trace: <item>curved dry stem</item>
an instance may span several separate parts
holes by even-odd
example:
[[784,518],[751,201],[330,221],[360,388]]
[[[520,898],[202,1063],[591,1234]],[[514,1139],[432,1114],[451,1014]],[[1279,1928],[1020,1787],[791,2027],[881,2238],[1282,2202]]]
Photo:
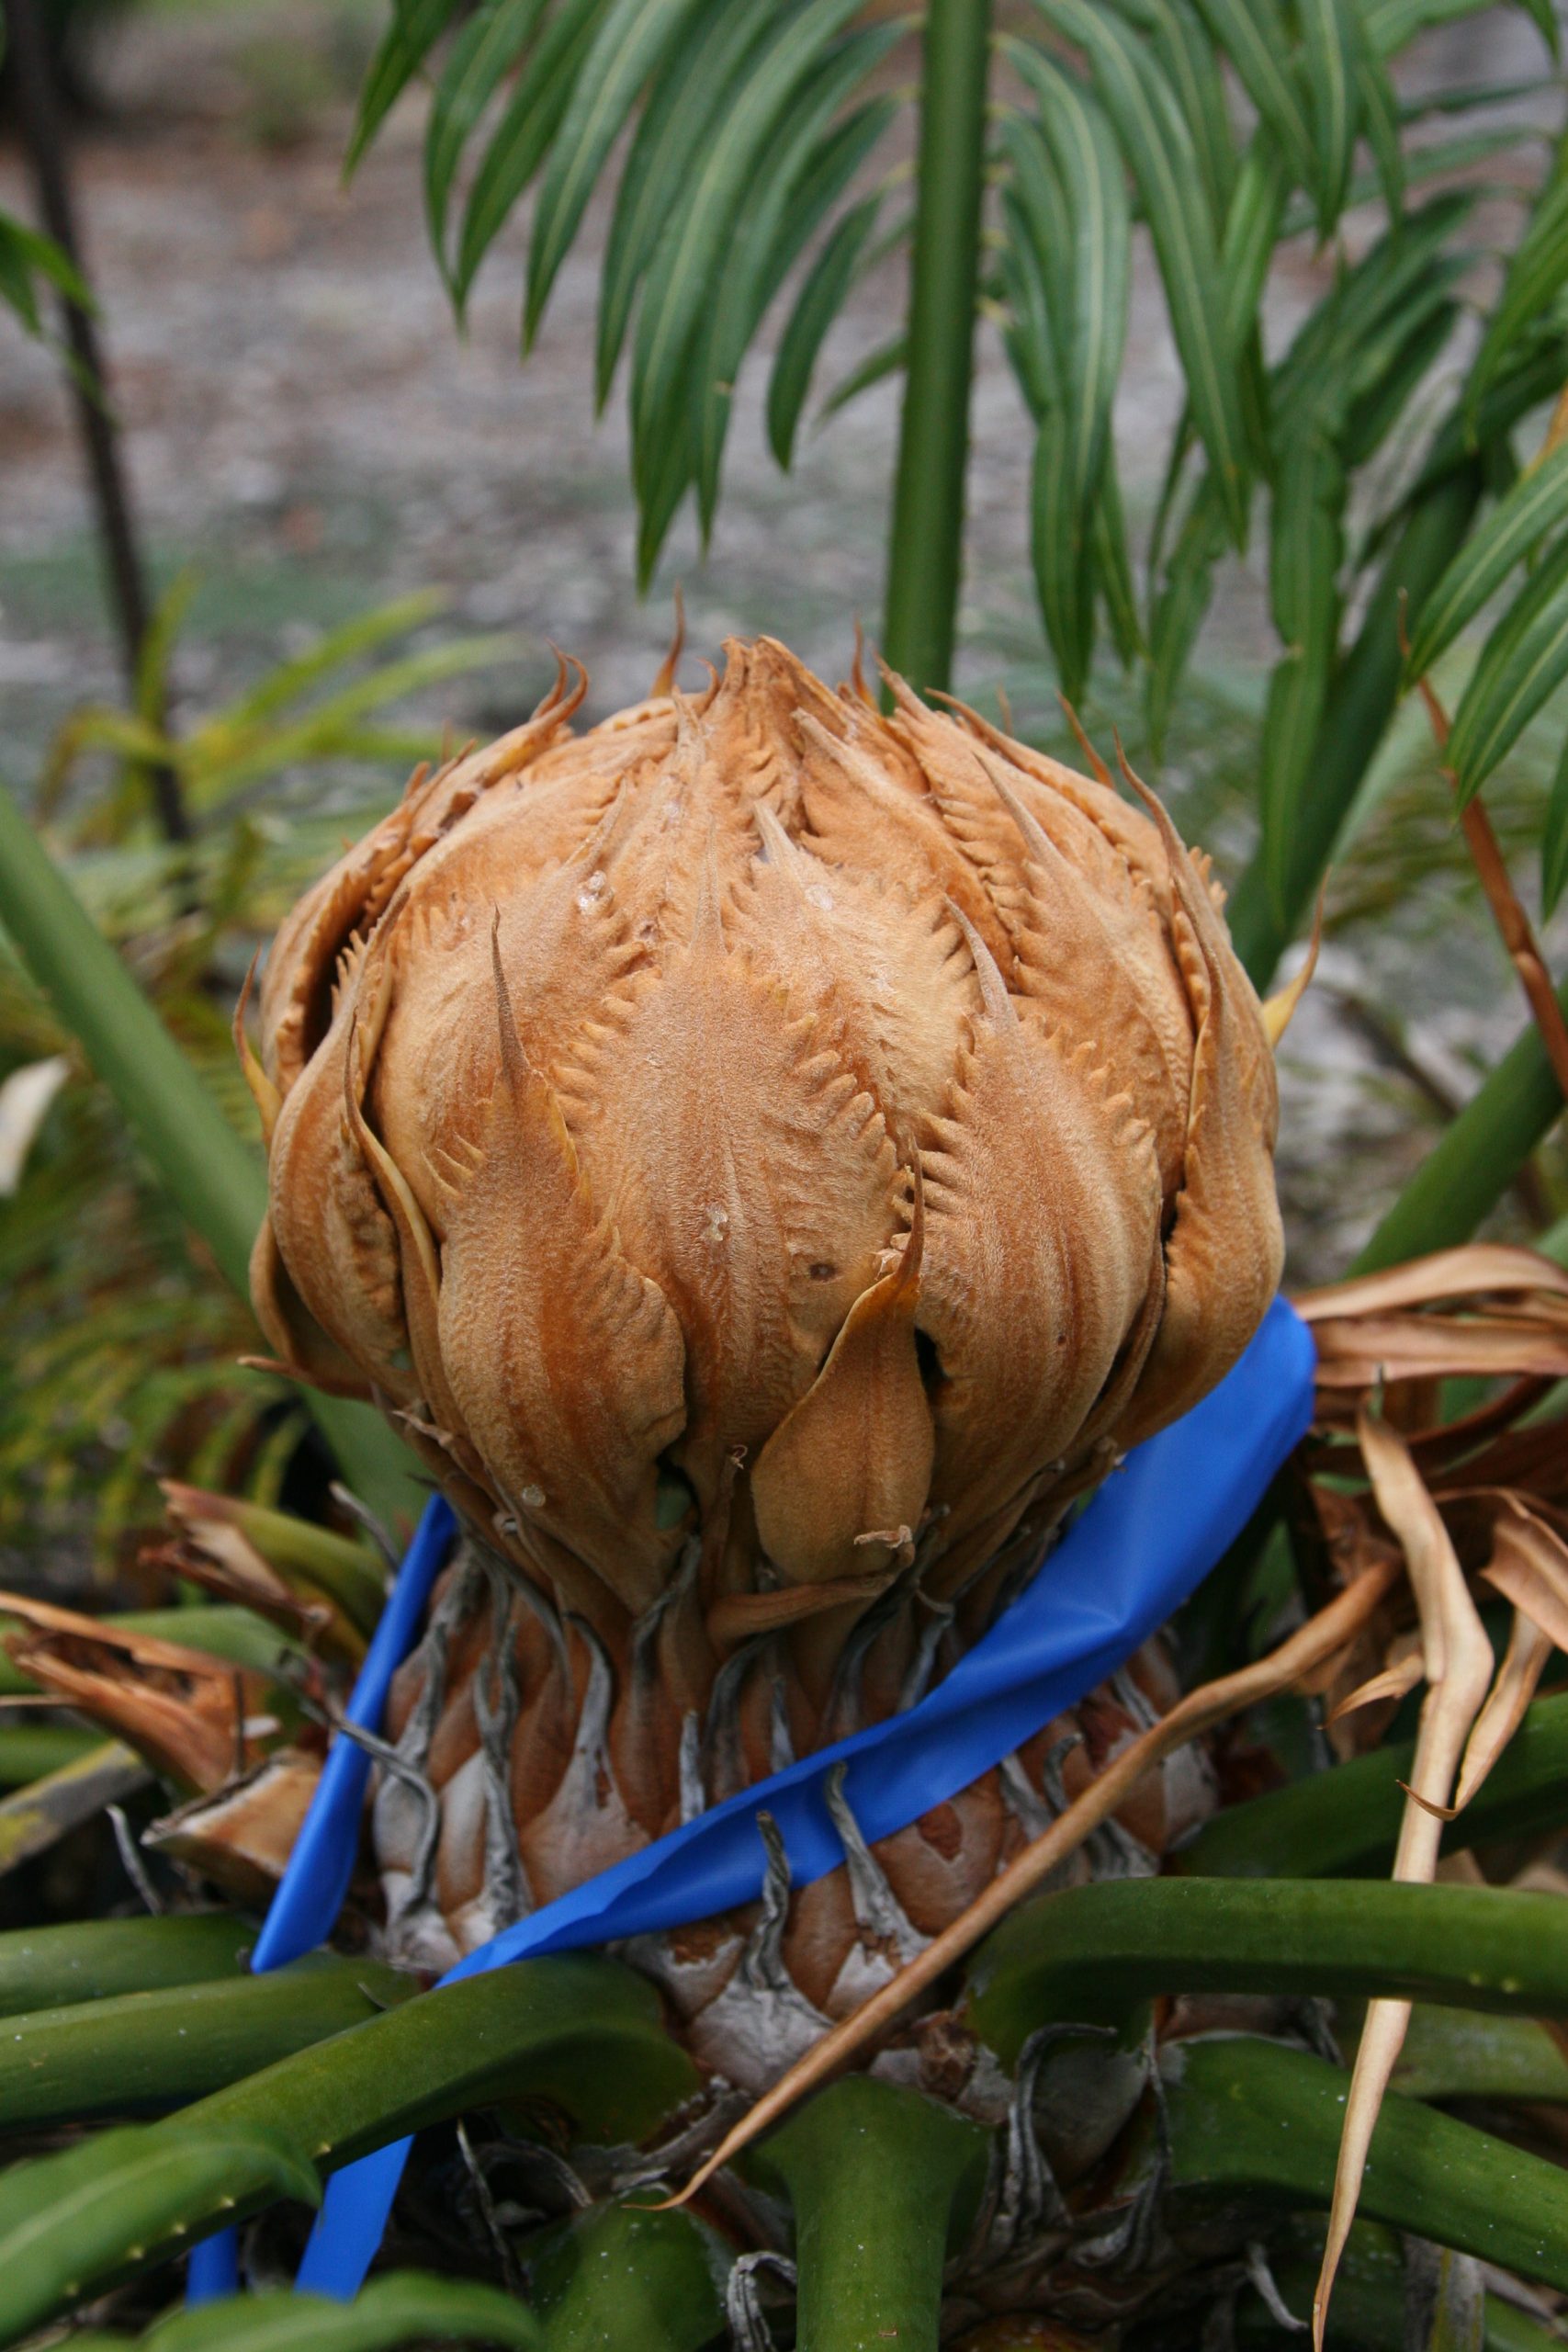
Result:
[[[1450,1801],[1462,1757],[1493,1679],[1493,1654],[1447,1530],[1402,1437],[1363,1407],[1357,1419],[1358,1437],[1380,1513],[1402,1545],[1417,1606],[1427,1690],[1393,1873],[1394,1880],[1427,1883],[1434,1876],[1444,1823],[1453,1817]],[[1323,2352],[1329,2296],[1355,2213],[1373,2131],[1409,2021],[1408,2001],[1375,2000],[1370,2004],[1348,2095],[1325,2249],[1313,2306],[1314,2352]]]
[[1467,1299],[1471,1294],[1545,1293],[1568,1295],[1568,1271],[1532,1250],[1506,1244],[1472,1242],[1330,1285],[1293,1294],[1291,1304],[1308,1324],[1380,1315]]
[[1516,1733],[1533,1698],[1542,1672],[1556,1645],[1522,1609],[1516,1609],[1508,1647],[1485,1706],[1476,1723],[1465,1753],[1456,1804],[1461,1812],[1469,1804]]

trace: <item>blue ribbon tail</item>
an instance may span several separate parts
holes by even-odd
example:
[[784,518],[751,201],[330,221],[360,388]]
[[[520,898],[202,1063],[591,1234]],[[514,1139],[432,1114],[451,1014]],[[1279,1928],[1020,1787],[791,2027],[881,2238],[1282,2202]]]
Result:
[[[370,1757],[349,1735],[340,1732],[333,1738],[315,1792],[251,1956],[252,1973],[267,1973],[315,1949],[332,1933],[346,1894],[357,1852],[360,1816],[370,1768]],[[346,1723],[373,1732],[379,1727],[393,1675],[412,1644],[434,1579],[457,1527],[456,1518],[443,1497],[429,1500],[396,1577],[344,1713]],[[187,2302],[213,2301],[236,2291],[238,2273],[237,2234],[229,2228],[192,2248],[187,2273]]]
[[186,2288],[186,2304],[193,2306],[233,2296],[238,2289],[238,2235],[232,2228],[224,2228],[193,2246],[188,2258]]
[[381,2242],[412,2141],[406,2137],[377,2150],[331,2177],[297,2277],[296,2291],[310,2291],[347,2301],[356,2296]]

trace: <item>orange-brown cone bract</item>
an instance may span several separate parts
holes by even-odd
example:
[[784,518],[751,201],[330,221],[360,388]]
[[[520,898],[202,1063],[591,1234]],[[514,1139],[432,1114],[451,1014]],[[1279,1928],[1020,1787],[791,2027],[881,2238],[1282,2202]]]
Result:
[[[728,646],[725,673],[702,695],[666,695],[574,736],[581,684],[558,687],[523,729],[427,777],[295,909],[266,966],[257,1091],[268,1126],[272,1207],[253,1262],[256,1306],[277,1353],[310,1379],[378,1400],[423,1455],[479,1540],[447,1584],[393,1713],[411,1774],[384,1782],[377,1831],[393,1909],[439,1958],[786,1759],[910,1701],[982,1630],[1069,1497],[1213,1385],[1249,1339],[1279,1279],[1273,1061],[1206,876],[1158,811],[899,689],[889,718],[766,640]],[[992,1775],[923,1855],[902,1905],[925,1934],[998,1866],[1010,1819]]]

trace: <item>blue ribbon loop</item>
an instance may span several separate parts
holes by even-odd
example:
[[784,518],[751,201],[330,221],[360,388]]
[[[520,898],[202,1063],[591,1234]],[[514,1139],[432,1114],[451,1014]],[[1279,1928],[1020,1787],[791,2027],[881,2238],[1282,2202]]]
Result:
[[[1227,1377],[1179,1421],[1136,1449],[1092,1498],[1024,1591],[925,1700],[753,1785],[579,1885],[470,1953],[441,1980],[442,1986],[530,1955],[572,1950],[690,1923],[746,1904],[761,1894],[766,1860],[755,1816],[764,1808],[775,1820],[797,1886],[838,1868],[844,1852],[823,1798],[828,1772],[845,1765],[844,1795],[867,1842],[889,1836],[983,1775],[1118,1668],[1179,1606],[1238,1534],[1279,1466],[1310,1426],[1315,1359],[1309,1330],[1280,1298]],[[348,1743],[340,1736],[276,1899],[254,1964],[276,1965],[328,1935],[352,1871],[367,1763],[358,1750],[355,1801],[312,1838],[334,1764]],[[356,2292],[377,2252],[411,2143],[406,2139],[375,2152],[333,2176],[299,2275],[299,2287],[348,2300]],[[420,1547],[439,1556],[451,1525],[449,1513],[432,1534],[434,1504],[427,1510],[388,1609],[400,1614],[399,1657],[409,1645],[434,1572]],[[392,1667],[386,1667],[375,1719],[355,1713],[382,1647],[383,1621],[350,1709],[351,1721],[377,1722]],[[424,1581],[416,1600],[402,1601],[418,1555]],[[192,2256],[193,2291],[199,2291],[197,2264],[218,2242],[209,2240]],[[280,1912],[292,1925],[272,1935]]]

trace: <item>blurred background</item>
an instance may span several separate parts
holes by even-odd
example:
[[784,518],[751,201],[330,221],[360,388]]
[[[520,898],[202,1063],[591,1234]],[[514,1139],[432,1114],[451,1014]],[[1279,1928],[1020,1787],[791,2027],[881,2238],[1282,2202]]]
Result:
[[[788,475],[767,454],[764,355],[740,376],[722,508],[705,560],[689,516],[677,525],[646,599],[637,594],[622,392],[594,419],[588,367],[609,198],[597,195],[527,366],[519,364],[520,218],[497,240],[458,332],[427,244],[420,186],[425,92],[409,90],[350,181],[342,167],[357,92],[385,21],[378,0],[32,0],[51,37],[65,153],[140,560],[158,615],[129,692],[68,374],[54,338],[0,328],[0,770],[241,1121],[249,1116],[226,1036],[246,967],[298,888],[390,800],[415,758],[516,722],[549,681],[552,639],[588,663],[592,718],[643,695],[671,640],[675,583],[686,595],[688,682],[729,632],[773,631],[831,679],[847,673],[857,620],[875,633],[900,385],[886,377],[801,440]],[[157,1469],[306,1500],[310,1441],[282,1385],[236,1363],[254,1335],[126,1143],[118,1115],[10,956],[0,953],[0,1075],[24,1073],[0,1103],[0,1567],[79,1578],[127,1559],[157,1509]],[[1373,763],[1355,851],[1333,874],[1320,974],[1283,1051],[1282,1180],[1296,1283],[1340,1272],[1438,1130],[1522,1025],[1517,982],[1482,902],[1414,696]],[[1259,720],[1274,644],[1262,548],[1222,565],[1209,623],[1157,759],[1147,743],[1136,686],[1103,664],[1083,718],[1108,754],[1112,726],[1228,876],[1253,845]],[[1028,541],[1028,433],[997,324],[981,318],[958,691],[1074,759],[1040,629]],[[1145,536],[1183,384],[1143,232],[1115,422],[1131,538]],[[1473,119],[1475,128],[1542,109],[1543,40],[1525,14],[1501,9],[1427,32],[1401,59],[1401,90],[1536,82],[1537,94]],[[1488,786],[1488,809],[1532,906],[1540,797],[1562,729],[1553,706]],[[1303,238],[1275,259],[1264,322],[1275,349],[1381,224],[1365,203],[1316,256]],[[818,383],[840,382],[899,325],[907,264],[898,253],[870,272],[829,336]],[[1549,1145],[1515,1184],[1494,1229],[1539,1233],[1568,1206],[1568,1169]],[[0,108],[0,209],[39,220],[12,56]],[[197,837],[170,845],[144,820],[160,729],[182,741],[181,793]],[[1461,335],[1392,449],[1385,471],[1408,460],[1474,345]],[[1486,200],[1475,211],[1476,288],[1495,286]],[[1542,936],[1557,971],[1568,961],[1562,918]]]

